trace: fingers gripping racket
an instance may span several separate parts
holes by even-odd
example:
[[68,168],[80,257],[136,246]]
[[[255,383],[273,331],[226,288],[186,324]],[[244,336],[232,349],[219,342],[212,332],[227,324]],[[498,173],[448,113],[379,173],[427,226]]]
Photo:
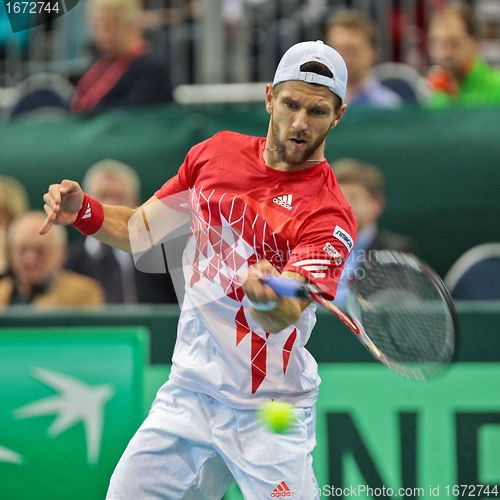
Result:
[[347,304],[347,314],[322,296],[314,285],[301,283],[292,279],[271,277],[264,278],[263,282],[281,296],[309,299],[319,304],[339,318],[357,337],[375,358],[390,368],[410,378],[424,380],[438,377],[453,359],[457,332],[456,312],[451,298],[442,281],[432,269],[412,255],[385,250],[372,253],[357,272],[358,277],[350,283],[351,291]]

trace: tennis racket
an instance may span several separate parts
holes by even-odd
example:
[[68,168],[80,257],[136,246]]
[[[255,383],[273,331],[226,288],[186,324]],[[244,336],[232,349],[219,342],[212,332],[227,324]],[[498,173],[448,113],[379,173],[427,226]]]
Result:
[[347,304],[347,314],[321,296],[318,289],[313,285],[286,278],[266,277],[262,281],[273,289],[279,296],[309,299],[319,304],[339,318],[357,337],[375,358],[393,370],[407,377],[420,380],[426,380],[438,377],[451,362],[454,356],[457,333],[457,322],[455,309],[450,295],[442,281],[432,269],[413,255],[385,250],[371,253],[356,273],[358,277],[350,282],[351,291]]

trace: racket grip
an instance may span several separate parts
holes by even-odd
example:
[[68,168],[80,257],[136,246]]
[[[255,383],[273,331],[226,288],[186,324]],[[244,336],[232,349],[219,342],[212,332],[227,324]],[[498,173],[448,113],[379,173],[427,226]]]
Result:
[[303,284],[293,279],[277,277],[266,277],[261,280],[264,284],[272,288],[275,293],[280,296],[287,297],[308,298],[308,293]]

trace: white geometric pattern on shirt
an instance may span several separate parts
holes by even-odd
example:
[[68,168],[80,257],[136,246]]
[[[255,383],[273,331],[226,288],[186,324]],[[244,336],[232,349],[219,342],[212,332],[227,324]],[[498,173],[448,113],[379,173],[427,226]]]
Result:
[[[261,259],[266,258],[281,272],[291,255],[290,242],[281,238],[272,230],[267,221],[236,195],[225,193],[220,195],[213,189],[208,193],[194,187],[191,191],[191,201],[193,231],[196,245],[192,278],[189,286],[194,286],[203,276],[213,282],[220,284],[225,294],[234,300],[241,301],[244,295],[241,286],[246,268]],[[250,330],[243,307],[241,305],[234,318],[237,346],[249,334],[251,334],[251,347],[250,360],[252,380],[252,394],[256,391],[266,376],[267,342],[270,333],[261,334]],[[291,351],[298,332],[294,329],[288,337],[282,352],[283,372],[286,373]]]
[[[192,191],[191,204],[193,212],[193,231],[196,238],[196,252],[194,263],[195,272],[202,274],[212,281],[219,282],[228,295],[233,288],[241,286],[242,272],[246,267],[264,258],[270,261],[280,272],[290,257],[291,251],[289,241],[281,239],[270,227],[267,221],[256,213],[249,213],[253,210],[236,195],[221,194],[218,200],[214,200],[215,196],[215,188],[208,195],[204,193],[202,188],[197,192],[195,187]],[[214,205],[217,209],[214,213]]]

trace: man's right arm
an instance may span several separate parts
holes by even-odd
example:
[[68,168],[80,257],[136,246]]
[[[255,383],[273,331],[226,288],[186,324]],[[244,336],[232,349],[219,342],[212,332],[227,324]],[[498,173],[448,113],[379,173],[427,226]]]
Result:
[[130,253],[131,251],[129,237],[128,224],[129,220],[137,209],[133,209],[125,206],[103,205],[104,213],[104,218],[103,223],[99,230],[91,236],[94,237],[103,243]]
[[[46,234],[54,224],[67,225],[75,223],[84,201],[84,192],[77,182],[69,180],[64,180],[59,184],[52,184],[43,197],[45,203],[44,208],[47,216],[44,224],[40,230],[40,234]],[[141,211],[143,207],[157,200],[153,195],[143,206],[136,209],[122,206],[103,205],[103,217],[102,224],[96,232],[92,234],[98,240],[111,246],[130,252],[130,246],[128,224],[129,220],[136,211]]]

